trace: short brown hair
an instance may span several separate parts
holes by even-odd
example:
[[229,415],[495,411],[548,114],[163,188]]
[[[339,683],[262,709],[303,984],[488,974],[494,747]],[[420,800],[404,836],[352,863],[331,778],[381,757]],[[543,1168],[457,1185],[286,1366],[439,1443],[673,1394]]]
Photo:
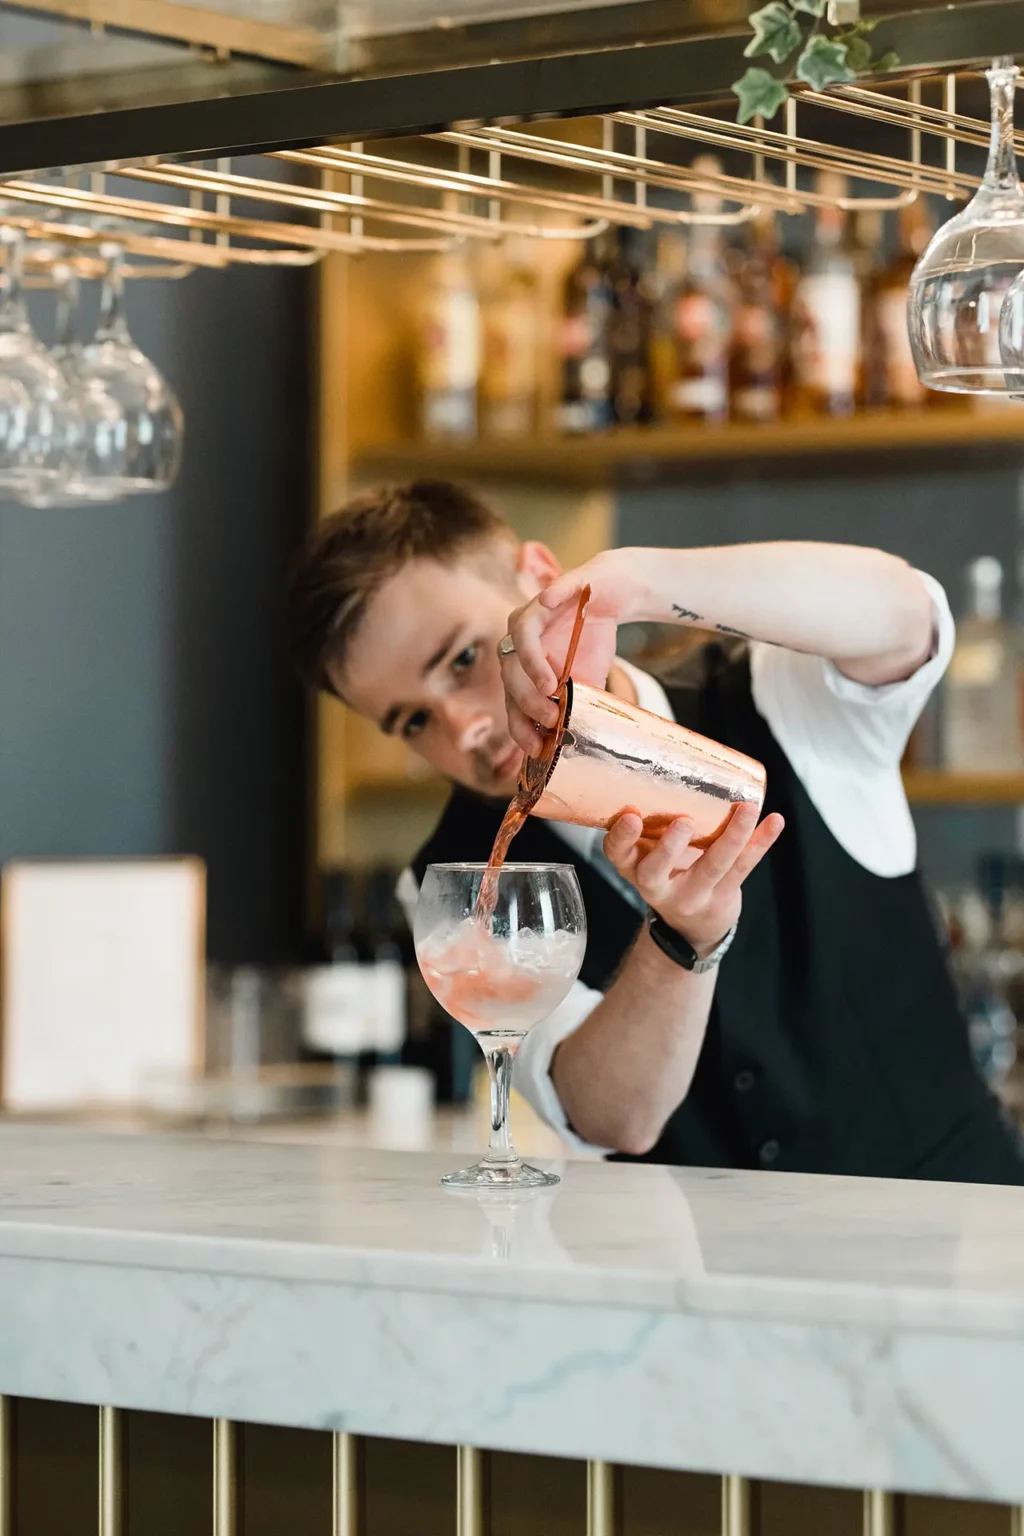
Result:
[[471,492],[449,482],[419,481],[404,485],[380,488],[361,494],[319,524],[292,569],[287,592],[289,646],[294,665],[307,685],[335,694],[328,668],[340,661],[373,596],[388,579],[413,559],[432,559],[446,564],[476,543],[497,538],[511,540],[510,530],[499,514]]

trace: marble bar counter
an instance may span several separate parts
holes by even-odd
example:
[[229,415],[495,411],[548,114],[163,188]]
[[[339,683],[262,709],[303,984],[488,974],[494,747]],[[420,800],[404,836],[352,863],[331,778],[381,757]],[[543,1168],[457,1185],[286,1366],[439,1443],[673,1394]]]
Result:
[[0,1393],[50,1400],[773,1480],[947,1495],[1014,1505],[1024,1500],[1024,1190],[565,1161],[558,1188],[517,1197],[448,1192],[437,1182],[453,1157],[167,1136],[124,1136],[0,1124]]

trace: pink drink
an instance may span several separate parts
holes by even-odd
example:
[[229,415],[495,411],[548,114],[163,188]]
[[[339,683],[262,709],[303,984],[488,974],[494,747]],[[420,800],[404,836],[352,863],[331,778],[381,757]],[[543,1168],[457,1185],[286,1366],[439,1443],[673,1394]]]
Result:
[[482,928],[475,917],[468,917],[458,924],[437,930],[417,946],[419,967],[433,995],[451,1016],[478,1035],[519,1038],[554,1010],[567,994],[578,973],[585,948],[585,936],[561,931],[544,935],[524,928],[509,939],[499,938]]

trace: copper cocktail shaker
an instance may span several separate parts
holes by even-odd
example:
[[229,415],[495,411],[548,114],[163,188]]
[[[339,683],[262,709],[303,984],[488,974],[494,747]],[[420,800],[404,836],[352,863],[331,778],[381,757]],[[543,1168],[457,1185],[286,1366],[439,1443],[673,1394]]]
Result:
[[753,759],[603,691],[565,678],[559,689],[560,720],[542,757],[526,759],[519,786],[533,816],[595,827],[608,827],[626,808],[638,811],[644,820],[644,840],[655,840],[673,820],[683,815],[694,818],[696,847],[708,847],[724,829],[734,805],[743,801],[763,805],[766,777],[764,767]]

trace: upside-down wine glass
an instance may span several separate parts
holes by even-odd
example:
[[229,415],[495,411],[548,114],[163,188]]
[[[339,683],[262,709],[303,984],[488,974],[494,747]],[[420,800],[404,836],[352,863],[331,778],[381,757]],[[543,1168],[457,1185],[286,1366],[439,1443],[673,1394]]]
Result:
[[55,487],[63,475],[69,454],[75,453],[81,427],[76,402],[61,368],[31,329],[22,291],[24,233],[15,226],[1,225],[0,244],[5,249],[0,304],[0,493],[17,497]]
[[1006,299],[1024,264],[1024,192],[1019,179],[1014,144],[1014,95],[1019,71],[1011,58],[996,58],[987,73],[991,99],[991,133],[988,160],[982,184],[968,206],[940,227],[922,254],[911,277],[908,302],[908,329],[918,375],[926,386],[943,392],[1012,395],[1020,389],[1020,379],[1005,366],[1005,329],[1011,341],[1024,339],[1024,314],[1013,301],[1006,313]]
[[85,446],[82,473],[91,485],[111,497],[145,491],[163,490],[173,484],[180,464],[184,423],[180,404],[164,377],[132,340],[124,311],[123,250],[114,244],[100,247],[108,265],[101,298],[100,320],[92,340],[81,349],[77,372],[86,390],[113,398],[121,412],[115,424],[100,417],[86,421]]
[[[490,1078],[491,1128],[489,1149],[480,1163],[445,1176],[442,1183],[459,1188],[501,1187],[526,1188],[558,1183],[557,1177],[522,1162],[512,1143],[508,1124],[510,1087],[515,1056],[527,1032],[565,999],[580,971],[586,944],[586,916],[573,866],[562,864],[505,864],[497,871],[482,864],[454,863],[429,865],[422,884],[414,921],[415,952],[425,981],[442,1008],[474,1034],[484,1054]],[[485,874],[490,898],[479,901]]]

